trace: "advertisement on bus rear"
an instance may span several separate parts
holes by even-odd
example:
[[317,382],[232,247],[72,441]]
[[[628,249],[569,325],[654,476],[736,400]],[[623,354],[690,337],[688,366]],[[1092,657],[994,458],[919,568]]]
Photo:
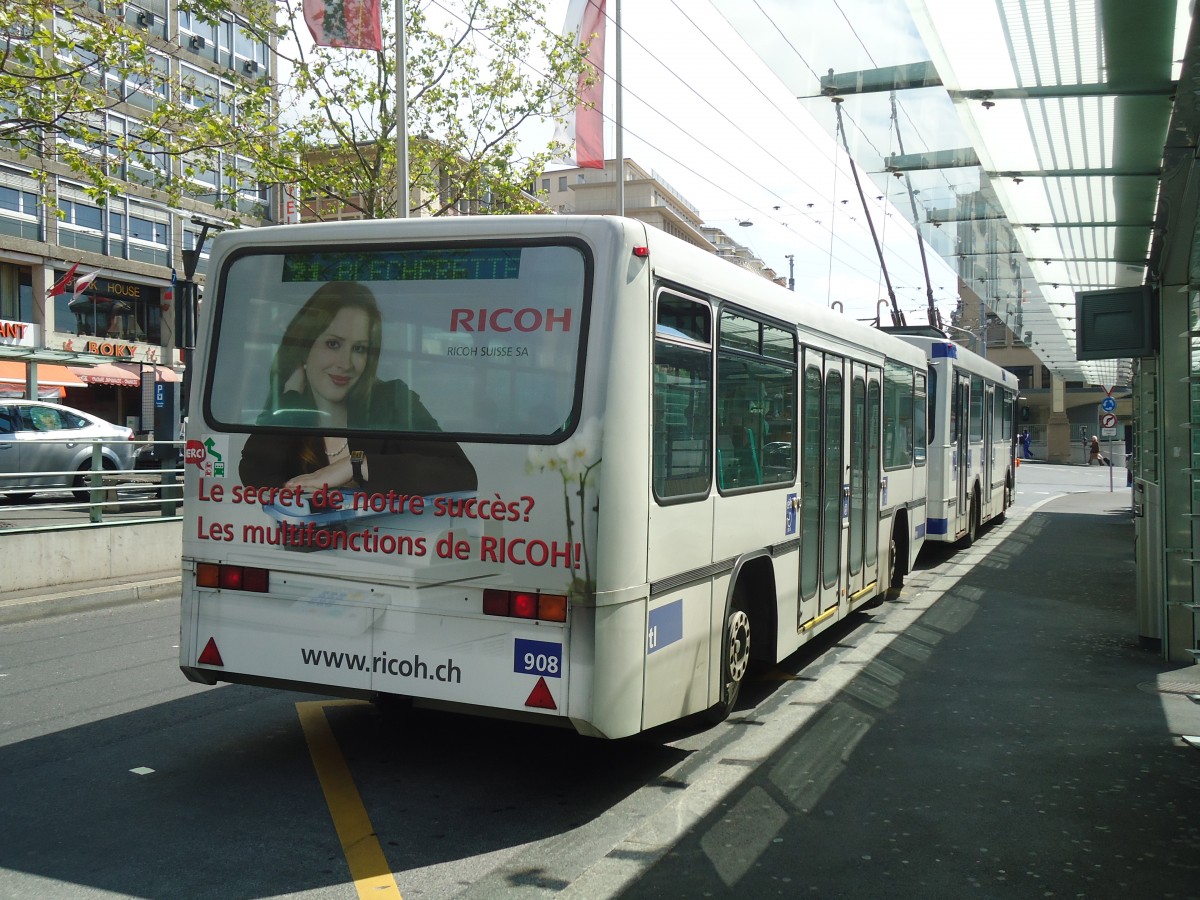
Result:
[[587,255],[582,248],[567,243],[550,245],[249,252],[234,256],[220,276],[202,394],[203,416],[193,415],[185,450],[186,498],[185,538],[195,558],[233,559],[277,569],[429,583],[506,574],[514,584],[581,598],[594,589],[592,571],[602,447],[601,422],[580,412],[579,386],[586,331]]

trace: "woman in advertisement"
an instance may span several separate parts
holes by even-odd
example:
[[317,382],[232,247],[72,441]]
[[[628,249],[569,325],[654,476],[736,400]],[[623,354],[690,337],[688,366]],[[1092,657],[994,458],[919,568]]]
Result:
[[[441,430],[416,393],[400,380],[381,381],[376,377],[382,346],[382,321],[376,298],[368,287],[356,282],[328,282],[318,288],[288,324],[271,366],[268,398],[258,424],[272,427],[272,432],[251,434],[243,451],[238,473],[244,485],[298,487],[307,492],[329,487],[420,495],[476,490],[478,480],[473,466],[456,442],[405,437],[370,438],[344,435],[347,430],[437,433]],[[343,436],[280,433],[274,429],[287,427],[339,431]]]

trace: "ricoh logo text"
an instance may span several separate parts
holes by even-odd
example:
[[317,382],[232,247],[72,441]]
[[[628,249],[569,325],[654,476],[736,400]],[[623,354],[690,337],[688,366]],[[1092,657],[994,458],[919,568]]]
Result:
[[561,331],[565,333],[571,331],[572,310],[568,308],[560,310],[530,308],[514,309],[510,308],[488,309],[476,309],[456,308],[451,310],[450,331],[455,332],[482,333],[487,332],[505,333],[515,331],[524,333]]

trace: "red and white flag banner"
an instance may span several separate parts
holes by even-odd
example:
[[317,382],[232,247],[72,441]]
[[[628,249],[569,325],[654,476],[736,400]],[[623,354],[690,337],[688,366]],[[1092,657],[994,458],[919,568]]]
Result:
[[73,297],[78,297],[93,283],[100,274],[100,269],[79,277],[75,281],[73,293]]
[[305,21],[315,43],[321,46],[382,51],[381,0],[303,0],[303,12]]
[[51,297],[64,294],[68,291],[71,280],[74,277],[80,263],[74,263],[70,269],[47,290],[47,297]]
[[563,161],[581,167],[604,169],[605,160],[603,142],[603,96],[605,29],[606,23],[605,0],[571,0],[563,32],[564,36],[574,36],[577,44],[586,45],[586,65],[578,80],[578,102],[575,112],[556,131],[555,138],[568,146],[569,150]]

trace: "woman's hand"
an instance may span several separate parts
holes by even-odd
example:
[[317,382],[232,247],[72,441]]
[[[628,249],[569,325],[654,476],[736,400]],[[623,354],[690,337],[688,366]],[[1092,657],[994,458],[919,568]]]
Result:
[[299,488],[304,491],[314,491],[320,488],[340,488],[350,484],[353,476],[351,464],[348,459],[343,459],[313,472],[299,475],[288,480],[284,486],[288,488]]

